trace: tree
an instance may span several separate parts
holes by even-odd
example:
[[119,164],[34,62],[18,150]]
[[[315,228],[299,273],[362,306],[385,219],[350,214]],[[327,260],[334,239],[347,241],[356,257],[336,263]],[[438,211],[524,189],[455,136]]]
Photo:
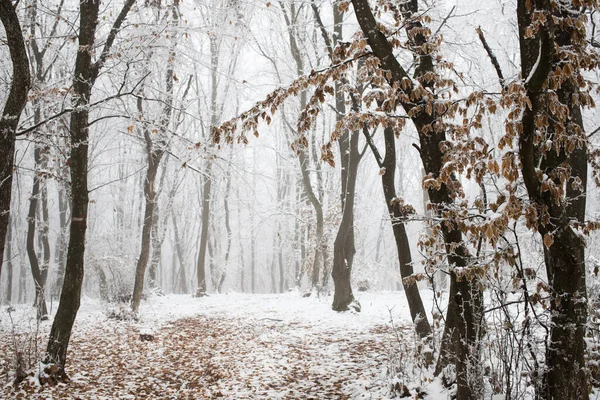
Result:
[[[370,133],[363,127],[363,133],[377,163],[383,172],[381,176],[384,196],[391,219],[399,259],[401,275],[411,314],[416,330],[421,337],[430,336],[432,332],[418,289],[417,282],[411,278],[413,274],[412,262],[409,244],[404,224],[410,206],[406,207],[396,195],[395,184],[396,156],[395,135],[391,129],[386,129],[384,133],[386,152],[382,159]],[[347,307],[352,301],[352,292],[350,286],[350,273],[344,273],[346,269],[351,271],[354,250],[353,215],[349,210],[345,211],[344,201],[347,197],[352,203],[354,199],[354,192],[347,188],[349,183],[353,189],[356,182],[356,170],[360,159],[358,149],[358,135],[360,131],[356,130],[350,135],[340,138],[339,143],[342,162],[342,194],[343,214],[336,242],[334,260],[334,270],[337,275],[336,289],[340,286],[337,296],[334,296],[334,309]],[[350,82],[343,76],[339,81],[335,83],[335,98],[337,113],[337,122],[341,124],[342,118],[345,114],[345,102],[342,87],[348,88]],[[328,49],[332,63],[344,61],[335,58],[334,43],[330,40],[315,4],[311,3],[317,21]],[[342,23],[344,11],[340,11],[339,3],[335,3],[334,8],[334,39],[341,40],[342,36]],[[349,94],[353,112],[360,112],[360,106],[356,91],[350,90]]]
[[[46,284],[50,262],[50,256],[48,198],[47,180],[45,174],[40,170],[47,170],[47,165],[48,147],[39,138],[34,145],[34,158],[35,168],[31,192],[29,209],[27,219],[28,224],[27,239],[27,253],[30,263],[31,270],[35,285],[35,300],[34,304],[38,309],[38,319],[47,319],[46,292]],[[38,43],[37,32],[38,26],[42,26],[41,20],[38,16],[38,1],[34,0],[28,10],[30,21],[29,31],[31,35],[30,44],[33,62],[35,80],[37,85],[43,85],[53,65],[45,66],[45,56],[50,46],[50,41],[56,34],[59,23],[64,0],[59,3],[53,23],[45,43]],[[43,115],[43,99],[37,95],[32,102],[34,115],[34,125],[41,126]],[[35,248],[35,238],[37,229],[40,229],[40,239],[42,243],[42,250],[41,264]]]
[[[324,208],[319,186],[315,187],[311,179],[311,161],[310,152],[314,147],[314,143],[308,141],[305,136],[295,129],[286,121],[289,131],[295,135],[295,139],[292,139],[292,147],[296,152],[300,168],[301,178],[305,197],[314,209],[316,221],[315,232],[315,247],[310,280],[313,288],[318,288],[319,281],[321,272],[324,266],[326,257],[324,235]],[[300,21],[303,5],[292,0],[287,8],[283,2],[279,2],[287,29],[289,46],[297,76],[302,76],[306,71],[306,61],[300,43],[300,36],[299,31],[301,26]],[[306,109],[308,99],[305,91],[300,93],[300,110]]]
[[[529,1],[519,0],[517,7],[521,64],[521,75],[525,80],[510,86],[503,101],[512,108],[507,124],[506,146],[517,139],[520,169],[530,202],[525,208],[525,218],[529,228],[540,233],[544,243],[544,258],[550,291],[551,328],[546,357],[546,364],[539,395],[546,399],[585,399],[589,398],[587,375],[585,368],[585,336],[587,317],[586,273],[585,264],[585,239],[580,230],[585,227],[585,214],[587,195],[588,139],[584,130],[581,108],[594,104],[589,92],[591,86],[584,78],[583,71],[598,68],[597,56],[588,51],[585,8],[597,9],[597,1],[571,2]],[[516,153],[507,153],[507,159],[511,169],[517,166]],[[510,176],[507,166],[505,174]]]
[[[332,276],[334,283],[334,296],[332,309],[336,311],[347,311],[350,305],[355,311],[360,311],[360,305],[354,298],[351,283],[351,277],[355,254],[354,209],[357,174],[360,161],[364,152],[360,154],[358,148],[359,130],[346,130],[338,140],[339,151],[341,160],[341,201],[342,217],[334,242]],[[316,6],[313,1],[311,4],[315,18],[327,47],[331,61],[335,63],[334,48],[343,37],[343,13],[336,2],[333,8],[333,16],[334,26],[333,41],[329,38]],[[338,124],[346,114],[346,104],[344,91],[341,85],[349,85],[346,79],[334,83],[336,118]],[[353,94],[353,110],[357,111],[358,106],[356,98]]]
[[4,250],[8,228],[12,188],[13,164],[15,147],[16,133],[22,111],[27,103],[27,97],[30,87],[30,78],[29,62],[26,51],[23,33],[14,6],[10,0],[0,0],[0,19],[4,27],[13,67],[12,81],[9,93],[0,118],[0,255],[0,278],[1,274],[4,256]]
[[432,329],[426,314],[417,283],[413,276],[413,270],[410,246],[406,231],[405,222],[414,212],[414,208],[410,204],[405,204],[403,199],[396,196],[395,182],[396,160],[396,135],[392,128],[384,128],[385,154],[382,158],[369,133],[365,130],[364,134],[382,172],[381,177],[383,192],[393,231],[403,285],[411,315],[417,334],[423,338],[431,337]]
[[[151,240],[152,232],[156,233],[159,216],[157,202],[157,196],[158,186],[156,180],[160,163],[167,149],[167,136],[173,108],[174,72],[174,66],[176,55],[176,49],[178,35],[177,31],[179,19],[179,0],[174,0],[173,4],[167,9],[166,13],[171,15],[171,23],[175,30],[166,34],[171,36],[171,43],[169,47],[168,66],[165,72],[165,89],[166,97],[161,115],[155,127],[148,121],[144,121],[141,129],[143,133],[146,147],[147,165],[146,176],[144,182],[144,195],[145,199],[141,249],[136,268],[135,280],[131,304],[133,312],[137,313],[141,302],[147,265],[150,255]],[[140,116],[144,116],[144,99],[141,95],[137,100],[137,109]],[[151,264],[151,286],[156,287],[156,265]],[[156,252],[158,245],[156,239],[153,243]],[[159,136],[153,140],[153,135]]]
[[[393,47],[378,27],[367,0],[353,0],[354,10],[363,33],[386,75],[388,83],[400,95],[399,102],[414,124],[419,135],[420,146],[419,151],[427,177],[423,187],[428,190],[430,200],[437,214],[442,218],[452,204],[456,185],[452,174],[442,174],[444,157],[443,143],[447,141],[445,124],[441,123],[433,107],[436,98],[435,91],[442,83],[437,80],[441,78],[436,74],[432,54],[435,48],[430,45],[428,31],[416,16],[418,12],[418,1],[412,0],[401,7],[397,12],[406,19],[405,24],[411,48],[416,54],[418,59],[414,78],[410,78],[407,72],[399,63],[393,53]],[[450,220],[441,224],[440,229],[444,240],[449,261],[453,267],[450,272],[451,282],[448,310],[444,335],[447,345],[441,349],[441,365],[445,365],[449,346],[453,346],[458,386],[457,397],[463,399],[477,398],[477,394],[473,389],[471,380],[475,378],[471,372],[473,366],[477,365],[477,355],[473,353],[480,333],[479,323],[482,304],[482,294],[474,278],[458,277],[457,268],[461,269],[469,266],[470,253],[463,240],[461,229]]]
[[78,50],[75,62],[72,103],[73,107],[70,119],[71,154],[70,158],[72,198],[70,232],[64,280],[57,312],[51,330],[46,351],[45,363],[55,365],[50,370],[54,379],[61,380],[67,379],[65,368],[67,352],[74,322],[79,308],[84,274],[85,239],[86,235],[89,197],[88,188],[89,106],[93,87],[109,55],[113,44],[135,0],[127,0],[113,24],[98,59],[94,62],[92,58],[99,18],[100,0],[83,0],[80,4],[80,12]]

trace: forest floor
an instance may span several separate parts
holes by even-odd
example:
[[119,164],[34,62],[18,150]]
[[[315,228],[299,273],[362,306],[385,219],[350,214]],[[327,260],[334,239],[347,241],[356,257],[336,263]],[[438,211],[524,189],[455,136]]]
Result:
[[[144,303],[137,321],[108,318],[116,310],[91,299],[84,299],[70,344],[67,371],[72,381],[67,384],[39,386],[33,375],[17,388],[12,387],[10,372],[14,370],[15,351],[20,351],[26,363],[36,366],[52,321],[45,321],[38,325],[31,307],[18,307],[9,314],[5,306],[0,313],[0,369],[3,385],[0,398],[47,399],[325,399],[387,399],[395,396],[391,388],[401,374],[412,379],[408,384],[413,394],[416,385],[413,374],[402,369],[416,367],[397,358],[400,335],[404,342],[412,337],[408,312],[403,292],[363,293],[359,296],[363,312],[336,313],[330,310],[331,298],[303,298],[297,291],[281,295],[259,295],[225,294],[196,299],[182,295],[156,296]],[[447,398],[441,393],[432,393],[439,385],[429,384],[427,398]],[[396,378],[390,378],[390,368],[394,369]],[[427,383],[426,373],[419,379]]]

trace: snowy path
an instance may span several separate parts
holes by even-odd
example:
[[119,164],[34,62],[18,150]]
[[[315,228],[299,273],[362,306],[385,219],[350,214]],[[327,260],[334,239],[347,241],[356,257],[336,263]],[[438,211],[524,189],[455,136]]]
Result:
[[[73,381],[67,386],[33,388],[22,398],[141,399],[203,399],[218,398],[243,399],[388,399],[387,355],[394,338],[389,322],[391,309],[396,324],[407,325],[408,318],[403,293],[371,293],[362,295],[363,313],[335,313],[329,310],[329,299],[301,298],[297,292],[283,295],[218,295],[196,300],[186,296],[171,296],[154,298],[142,307],[142,319],[135,324],[107,319],[98,303],[86,300],[76,323],[77,328],[71,344],[68,370]],[[4,309],[1,315],[0,350],[10,352],[10,333]],[[140,333],[152,332],[154,341],[140,341]],[[20,331],[26,329],[26,316],[21,315],[17,326]],[[8,386],[4,386],[4,397],[15,397]],[[46,321],[40,330],[46,333],[50,324]]]

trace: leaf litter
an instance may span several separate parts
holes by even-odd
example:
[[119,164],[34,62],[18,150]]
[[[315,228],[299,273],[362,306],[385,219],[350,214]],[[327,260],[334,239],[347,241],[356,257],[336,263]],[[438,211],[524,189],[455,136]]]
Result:
[[389,388],[393,380],[388,372],[390,349],[394,348],[397,337],[390,324],[390,314],[398,328],[404,331],[411,325],[402,292],[362,293],[363,313],[335,313],[329,309],[330,298],[302,298],[296,291],[282,295],[253,295],[239,294],[215,295],[201,299],[178,295],[154,297],[143,305],[139,320],[120,320],[106,317],[111,313],[104,304],[88,298],[84,301],[77,320],[69,349],[67,372],[71,380],[68,384],[40,386],[34,378],[35,371],[30,372],[30,378],[16,388],[11,383],[15,347],[29,347],[32,360],[44,349],[51,321],[42,322],[39,326],[32,322],[36,315],[31,308],[23,306],[12,312],[15,317],[11,323],[4,309],[0,314],[0,354],[5,354],[0,366],[3,379],[2,398],[43,399],[355,399],[386,399],[394,397]]

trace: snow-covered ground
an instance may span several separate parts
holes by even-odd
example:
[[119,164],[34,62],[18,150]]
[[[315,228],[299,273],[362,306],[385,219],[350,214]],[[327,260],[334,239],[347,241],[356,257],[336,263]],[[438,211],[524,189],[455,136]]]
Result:
[[[406,353],[405,360],[398,351],[403,347],[414,349],[416,340],[410,329],[410,316],[403,292],[358,293],[357,297],[363,307],[361,312],[336,313],[330,309],[331,297],[303,297],[298,291],[279,295],[223,294],[200,298],[183,295],[153,296],[142,304],[139,321],[121,321],[108,317],[110,307],[95,300],[83,298],[69,352],[68,373],[73,380],[68,386],[20,387],[22,398],[124,398],[157,398],[306,399],[382,399],[395,398],[390,386],[395,382],[405,383],[414,394],[417,386],[424,385],[429,399],[444,399],[448,397],[435,382],[431,385],[427,371],[415,371],[414,357]],[[0,368],[4,376],[4,397],[14,397],[20,394],[10,387],[10,378],[6,377],[15,348],[34,358],[43,348],[51,322],[45,320],[38,328],[32,307],[20,306],[9,314],[5,306],[0,313],[0,350],[6,352]],[[140,334],[152,334],[152,341],[141,340]],[[431,299],[424,292],[427,309],[431,310]],[[395,381],[390,376],[389,369],[394,368]]]

